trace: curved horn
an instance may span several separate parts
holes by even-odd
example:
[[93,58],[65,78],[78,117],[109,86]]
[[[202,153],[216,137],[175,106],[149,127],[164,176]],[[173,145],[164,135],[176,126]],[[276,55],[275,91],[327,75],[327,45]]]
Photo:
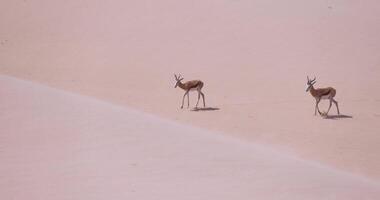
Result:
[[315,76],[313,80],[310,81],[313,82],[317,79],[316,78]]

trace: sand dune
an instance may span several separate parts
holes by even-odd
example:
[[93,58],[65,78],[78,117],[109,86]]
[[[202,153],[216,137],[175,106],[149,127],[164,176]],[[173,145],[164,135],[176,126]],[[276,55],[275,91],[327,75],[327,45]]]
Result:
[[117,106],[91,98],[73,94],[46,87],[41,85],[0,75],[1,138],[0,143],[0,199],[168,199],[289,199],[293,200],[316,199],[378,199],[380,192],[380,183],[308,161],[299,159],[262,146],[166,120],[125,107]]
[[[379,54],[380,50],[379,1],[371,0],[362,1],[318,0],[314,1],[292,0],[280,1],[254,0],[217,1],[213,0],[195,1],[122,1],[78,0],[58,1],[29,0],[23,1],[10,0],[0,2],[0,73],[40,82],[55,87],[129,106],[173,120],[226,134],[237,138],[273,146],[277,149],[375,179],[380,179],[379,136],[380,96],[380,67]],[[317,76],[317,87],[334,86],[336,90],[342,113],[348,117],[325,120],[313,116],[314,100],[305,91],[306,75]],[[204,89],[208,106],[220,109],[206,112],[193,112],[179,109],[182,91],[172,89],[174,82],[173,73],[181,73],[187,79],[202,79],[205,83]],[[196,103],[193,96],[191,103]]]

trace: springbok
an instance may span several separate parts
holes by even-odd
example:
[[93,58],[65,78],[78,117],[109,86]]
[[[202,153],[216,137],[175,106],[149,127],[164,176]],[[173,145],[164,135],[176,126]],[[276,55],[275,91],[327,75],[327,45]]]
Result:
[[[315,89],[313,85],[316,83],[316,78],[315,78],[312,80],[311,81],[307,75],[307,86],[306,92],[310,91],[310,94],[316,99],[315,112],[315,116],[317,111],[318,110],[319,115],[325,115],[327,116],[333,102],[336,106],[338,115],[340,115],[338,104],[338,103],[334,98],[336,94],[336,90],[335,89],[331,87],[323,88],[319,88]],[[326,113],[324,114],[321,113],[318,106],[319,102],[323,99],[329,99],[330,102],[329,107]]]
[[200,98],[201,95],[202,97],[204,106],[205,108],[205,99],[204,95],[201,90],[203,88],[204,84],[201,80],[194,80],[188,81],[184,83],[180,82],[184,79],[181,76],[181,75],[178,76],[174,74],[176,82],[175,86],[174,88],[178,87],[177,86],[184,90],[185,90],[185,94],[183,96],[182,102],[181,109],[183,108],[184,100],[184,99],[187,94],[188,104],[188,109],[189,107],[189,92],[191,91],[195,91],[195,89],[198,93],[198,100],[196,105],[196,109],[197,108]]

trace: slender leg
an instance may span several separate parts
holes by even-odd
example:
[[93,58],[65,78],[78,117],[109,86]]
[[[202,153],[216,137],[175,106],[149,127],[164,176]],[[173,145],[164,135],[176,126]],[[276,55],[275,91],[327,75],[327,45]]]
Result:
[[181,109],[183,108],[185,96],[189,93],[188,92],[187,90],[183,96],[182,102]]
[[340,115],[339,107],[338,106],[338,102],[333,99],[332,100],[336,106],[338,115]]
[[315,114],[313,115],[316,115],[317,111],[317,101],[316,99],[315,108]]
[[317,109],[318,111],[318,112],[321,116],[322,114],[319,109],[319,106],[318,106],[320,102],[321,99],[316,99],[316,104],[315,111],[315,116],[316,114]]
[[187,95],[188,104],[187,108],[189,108],[189,103],[190,105],[189,100],[189,91]]
[[314,115],[318,114],[317,113],[317,106],[319,101],[317,100],[319,99],[316,99],[315,108],[315,114]]
[[196,108],[197,108],[200,98],[200,91],[198,91],[198,99],[196,104]]
[[205,104],[205,98],[203,92],[200,92],[200,93],[202,96],[204,107],[206,107]]
[[329,107],[326,114],[327,116],[332,105],[332,99],[330,99],[330,102]]

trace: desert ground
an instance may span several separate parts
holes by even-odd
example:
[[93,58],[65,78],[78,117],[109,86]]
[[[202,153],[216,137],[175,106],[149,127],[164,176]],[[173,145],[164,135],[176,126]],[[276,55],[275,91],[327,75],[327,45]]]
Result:
[[[368,194],[368,199],[379,198],[380,164],[380,123],[380,25],[380,2],[373,0],[362,1],[346,0],[318,0],[314,1],[288,0],[278,2],[262,0],[146,1],[81,1],[6,0],[0,2],[0,71],[1,77],[0,104],[0,171],[0,197],[18,199],[32,196],[36,199],[76,199],[91,198],[98,194],[98,199],[128,197],[153,199],[161,195],[167,199],[176,199],[182,194],[190,199],[208,198],[245,199],[260,197],[264,199],[347,199]],[[342,116],[337,116],[335,106],[331,109],[329,118],[314,116],[315,101],[306,90],[306,76],[316,77],[316,87],[334,86]],[[203,81],[207,109],[194,111],[197,94],[191,93],[190,108],[179,109],[184,91],[175,87],[174,73],[182,75],[186,80],[199,79]],[[280,197],[272,193],[273,188],[281,188]],[[325,101],[319,107],[325,111],[329,104]],[[168,190],[176,185],[180,188],[173,193]],[[43,184],[48,184],[51,190],[45,191]],[[127,192],[117,196],[126,187]],[[138,160],[128,161],[128,156]]]

